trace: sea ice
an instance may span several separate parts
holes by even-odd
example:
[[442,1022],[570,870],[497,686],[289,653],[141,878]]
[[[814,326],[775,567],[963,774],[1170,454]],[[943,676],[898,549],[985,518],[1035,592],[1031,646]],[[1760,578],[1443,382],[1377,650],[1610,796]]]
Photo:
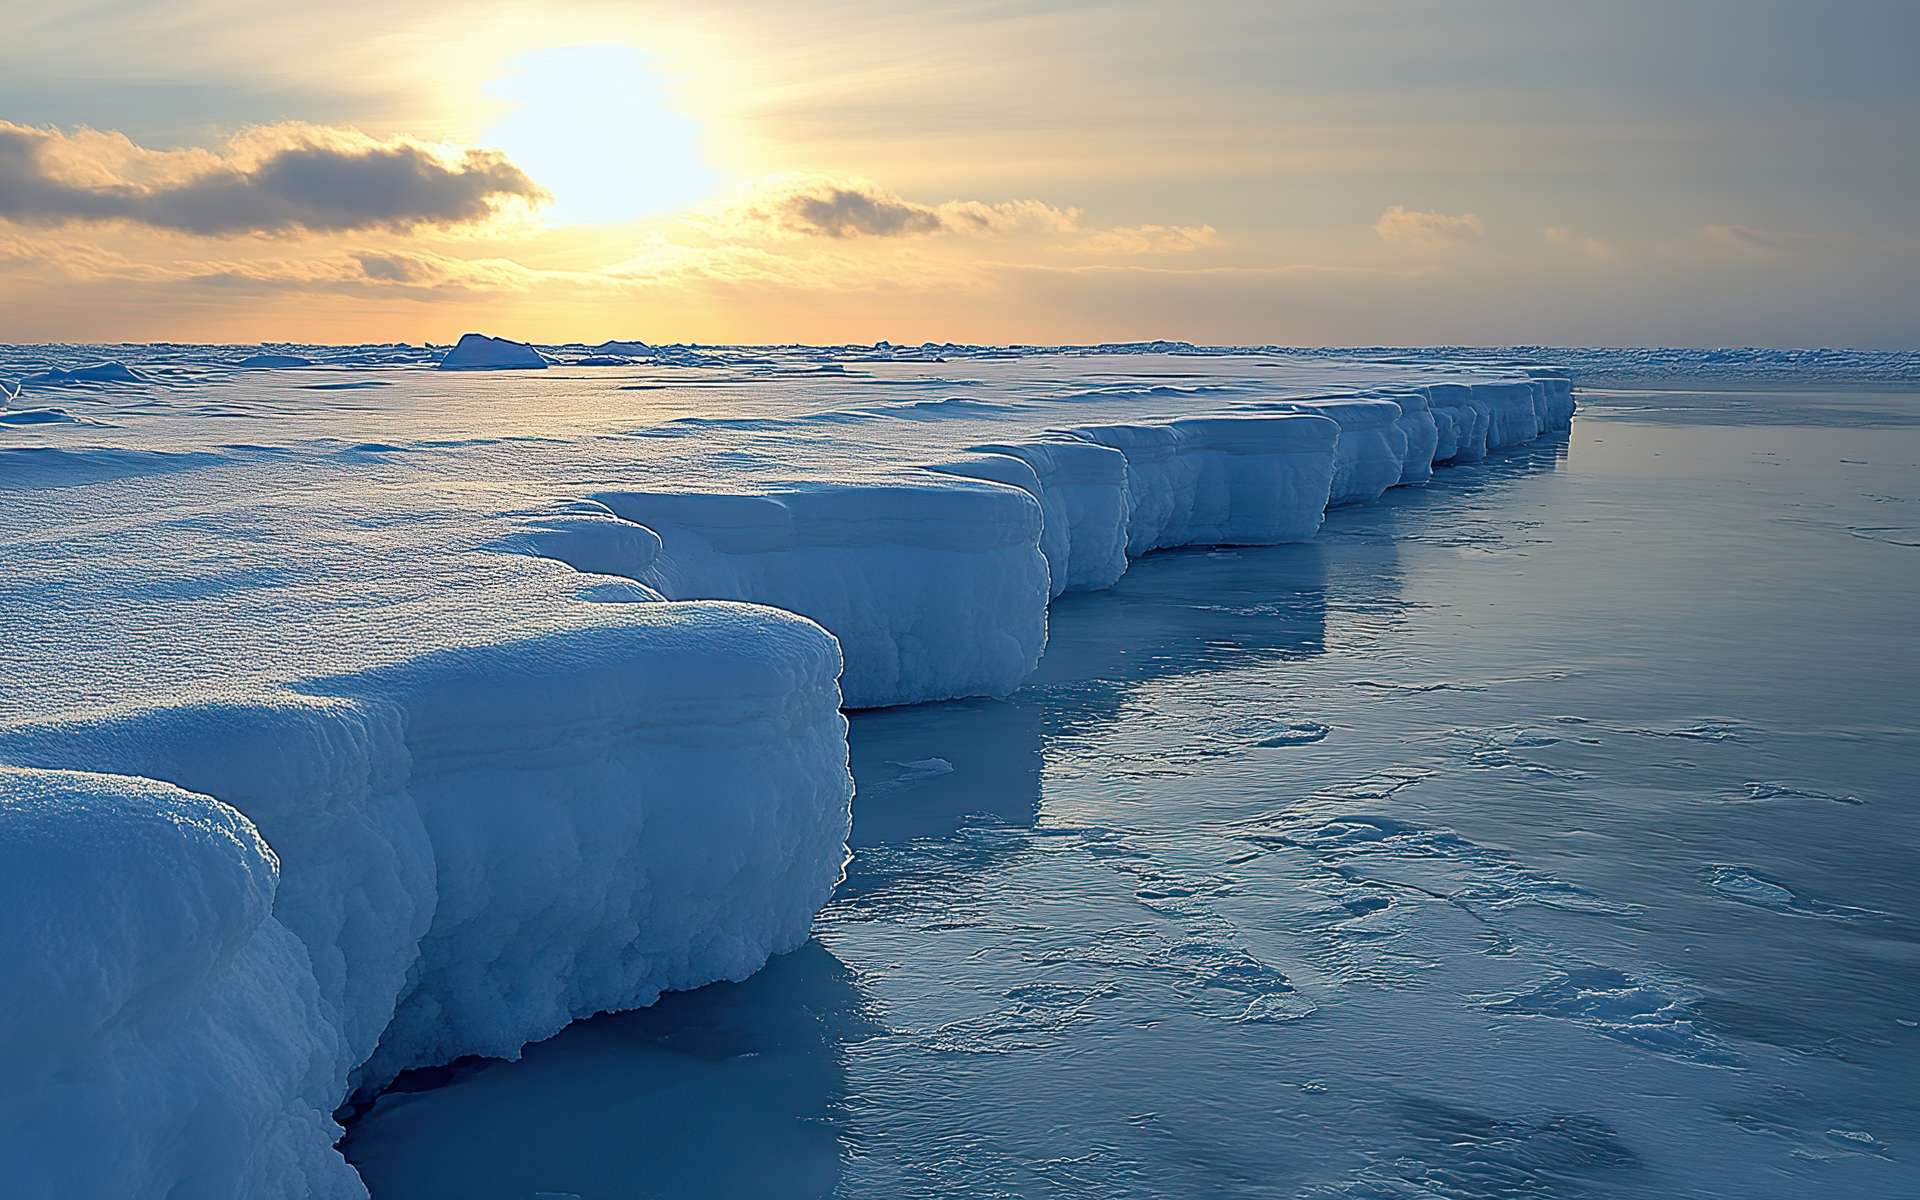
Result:
[[[1221,362],[1195,387],[1090,380],[1087,356],[1189,354],[1175,343],[1050,354],[954,347],[747,350],[608,343],[594,352],[651,361],[540,380],[435,376],[417,347],[301,348],[305,354],[126,347],[131,362],[71,370],[0,351],[0,367],[31,363],[28,386],[113,382],[79,395],[73,420],[6,425],[0,448],[0,638],[1,890],[23,914],[0,934],[12,1025],[0,1037],[24,1065],[0,1075],[0,1113],[0,1150],[25,1194],[356,1195],[358,1184],[331,1150],[333,1107],[409,1068],[476,1054],[509,1057],[579,1017],[748,973],[802,941],[845,866],[850,790],[842,709],[1011,692],[1029,676],[1045,645],[1050,599],[1113,585],[1134,555],[1176,547],[1311,539],[1329,503],[1357,503],[1430,475],[1448,416],[1455,460],[1537,436],[1571,400],[1508,366]],[[470,334],[439,361],[440,369],[547,366],[541,349]],[[229,365],[297,363],[379,371],[378,378],[323,385]],[[76,1146],[112,1112],[118,1149],[66,1160],[46,1148]],[[944,759],[902,768],[929,777]]]

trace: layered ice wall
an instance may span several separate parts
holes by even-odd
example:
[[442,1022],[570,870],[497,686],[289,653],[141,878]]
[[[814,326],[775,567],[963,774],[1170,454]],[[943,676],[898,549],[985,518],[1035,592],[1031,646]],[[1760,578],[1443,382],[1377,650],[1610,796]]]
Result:
[[981,457],[949,460],[936,469],[1019,486],[1039,501],[1042,511],[1041,549],[1049,567],[1049,595],[1111,587],[1126,571],[1132,516],[1128,460],[1124,452],[1064,432],[1017,443],[977,445]]
[[1326,506],[1371,502],[1400,483],[1408,462],[1408,435],[1403,421],[1404,409],[1389,400],[1355,395],[1341,395],[1250,402],[1236,407],[1236,411],[1313,414],[1331,421],[1338,432],[1331,445],[1331,475]]
[[1476,399],[1472,385],[1458,382],[1432,383],[1421,389],[1429,399],[1430,406],[1437,419],[1444,416],[1450,421],[1452,454],[1440,461],[1470,463],[1484,459],[1488,451],[1488,439],[1492,423],[1492,407],[1483,399]]
[[749,974],[767,955],[803,940],[812,913],[837,883],[847,818],[844,725],[837,711],[837,648],[815,625],[763,609],[718,605],[638,607],[614,627],[436,653],[375,670],[302,684],[307,693],[244,704],[218,703],[0,732],[0,759],[168,781],[217,798],[250,817],[285,866],[275,913],[308,947],[321,1002],[349,1052],[340,1073],[378,1084],[402,1068],[473,1054],[509,1055],[582,1015],[648,1001],[660,991]]
[[1127,553],[1131,558],[1155,550],[1192,545],[1275,544],[1308,539],[1318,530],[1332,480],[1339,425],[1317,414],[1265,414],[1243,413],[1178,419],[1162,424],[1090,426],[1071,430],[1075,437],[1118,451],[1126,460]]
[[[1006,693],[1022,684],[1043,650],[1052,597],[1114,584],[1133,556],[1176,546],[1291,542],[1313,537],[1329,504],[1357,503],[1566,423],[1572,398],[1563,378],[1452,366],[1230,375],[1194,387],[1092,383],[1074,360],[1036,360],[988,396],[945,374],[888,382],[794,367],[610,367],[538,377],[437,375],[410,349],[396,368],[371,349],[346,366],[248,371],[240,405],[238,371],[161,363],[29,383],[29,403],[56,387],[72,420],[19,427],[34,441],[0,443],[0,700],[0,891],[22,917],[0,925],[0,996],[19,1019],[0,1033],[0,1151],[20,1195],[358,1195],[358,1183],[331,1150],[333,1108],[408,1069],[471,1054],[510,1055],[577,1018],[749,972],[802,940],[844,867],[850,788],[841,708]],[[125,1134],[115,1154],[67,1155],[109,1113]],[[715,373],[677,409],[675,371]],[[865,386],[882,398],[854,405],[831,390]]]
[[[1274,544],[1307,539],[1318,530],[1336,474],[1340,424],[1320,412],[1289,408],[1044,431],[1032,442],[980,445],[898,482],[850,482],[749,494],[610,491],[595,496],[615,516],[658,535],[659,549],[619,571],[666,598],[751,600],[807,615],[835,633],[846,658],[841,691],[848,707],[872,707],[1011,692],[1028,677],[1044,648],[1047,602],[1065,591],[1112,586],[1131,556],[1188,545]],[[1376,402],[1374,417],[1389,427],[1401,410]],[[1381,462],[1365,463],[1386,487]],[[1390,472],[1397,480],[1403,456],[1394,457]]]
[[658,533],[663,547],[636,577],[670,598],[750,600],[810,616],[834,631],[849,665],[841,685],[849,707],[886,706],[930,698],[1011,692],[1032,671],[1044,646],[1049,575],[1041,544],[1042,511],[1034,496],[1017,488],[968,485],[936,487],[878,483],[829,486],[756,495],[608,491],[597,497],[618,517]]
[[[0,1110],[34,1115],[0,1124],[10,1163],[55,1124],[72,1143],[96,1112],[136,1112],[123,1161],[76,1159],[14,1195],[345,1195],[330,1114],[356,1086],[376,1086],[404,1068],[474,1054],[509,1056],[582,1016],[649,1003],[662,991],[748,976],[770,955],[795,948],[841,875],[849,796],[834,644],[812,625],[757,609],[717,607],[685,630],[657,624],[429,657],[368,675],[315,682],[318,693],[266,705],[192,707],[102,722],[9,730],[0,759],[89,766],[85,771],[9,770],[0,818],[0,852],[43,864],[7,874],[9,885],[61,918],[42,922],[23,898],[3,931],[9,983],[49,1004],[83,986],[106,989],[91,1009],[62,1000],[66,1025],[23,1020],[0,1093]],[[186,860],[164,833],[195,828],[153,796],[221,835]],[[42,1062],[39,1072],[10,1069],[25,1046]],[[56,1094],[71,1105],[49,1106],[48,1080],[81,1081]],[[58,861],[46,847],[63,835],[77,844]],[[129,861],[88,859],[105,843]],[[127,812],[155,810],[128,834]],[[330,1180],[303,1192],[288,1179]],[[155,1027],[174,1040],[150,1046]]]

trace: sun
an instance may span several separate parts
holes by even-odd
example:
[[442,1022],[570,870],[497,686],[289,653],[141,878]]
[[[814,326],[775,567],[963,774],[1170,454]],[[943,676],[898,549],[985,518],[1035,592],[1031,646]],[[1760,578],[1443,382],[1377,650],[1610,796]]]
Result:
[[589,44],[545,49],[513,59],[485,91],[513,107],[487,134],[485,144],[499,149],[553,196],[545,216],[561,224],[614,224],[680,210],[712,194],[716,177],[702,157],[698,124],[672,107],[646,53],[625,44]]

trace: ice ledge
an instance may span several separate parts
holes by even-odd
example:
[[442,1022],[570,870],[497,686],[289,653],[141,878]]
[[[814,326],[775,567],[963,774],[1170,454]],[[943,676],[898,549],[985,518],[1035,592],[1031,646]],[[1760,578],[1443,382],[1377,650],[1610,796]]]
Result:
[[[864,708],[1010,693],[1024,682],[1044,650],[1047,604],[1065,591],[1112,587],[1133,557],[1181,546],[1282,544],[1314,537],[1328,507],[1374,501],[1391,488],[1427,482],[1437,467],[1472,461],[1570,427],[1572,384],[1562,375],[1507,372],[1457,382],[1413,383],[1360,392],[1233,402],[1192,415],[1040,429],[1014,441],[984,442],[879,480],[764,486],[752,492],[608,491],[530,523],[511,546],[567,562],[580,570],[622,576],[642,587],[636,598],[724,599],[766,604],[810,617],[837,637],[846,660],[840,688],[848,708]],[[1013,409],[972,400],[916,406],[910,419],[994,424]],[[814,414],[788,424],[829,425],[878,419],[868,410]],[[741,437],[780,434],[789,426],[747,419],[723,425]]]
[[[442,652],[261,698],[1,732],[0,831],[1,960],[0,1155],[8,1164],[8,1195],[363,1196],[333,1147],[337,1105],[405,1068],[476,1054],[509,1057],[584,1015],[648,1004],[663,991],[747,977],[771,955],[798,947],[843,872],[851,795],[835,642],[809,621],[770,609],[730,604],[653,604],[610,607],[604,626]],[[113,1154],[99,1154],[99,1129],[113,1129]]]

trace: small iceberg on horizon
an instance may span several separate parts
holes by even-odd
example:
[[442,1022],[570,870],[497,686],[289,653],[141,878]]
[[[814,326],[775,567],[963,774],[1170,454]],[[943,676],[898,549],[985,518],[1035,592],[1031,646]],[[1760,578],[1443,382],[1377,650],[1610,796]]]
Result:
[[466,333],[438,364],[438,370],[546,369],[548,361],[530,345],[477,333]]

